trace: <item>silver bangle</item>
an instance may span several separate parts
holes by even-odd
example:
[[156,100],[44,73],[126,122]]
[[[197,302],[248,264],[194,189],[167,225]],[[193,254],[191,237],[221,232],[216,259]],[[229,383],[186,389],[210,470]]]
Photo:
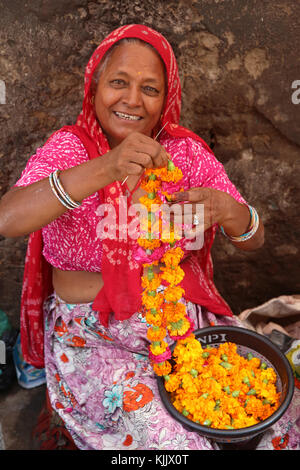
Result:
[[66,192],[60,182],[58,176],[60,172],[58,169],[49,175],[49,180],[51,188],[53,192],[58,199],[67,209],[72,210],[79,207],[81,203],[74,201]]
[[248,207],[251,217],[250,226],[249,231],[239,236],[231,236],[227,234],[224,230],[222,226],[220,226],[220,229],[224,236],[226,237],[233,242],[244,242],[248,240],[253,237],[257,230],[259,226],[259,217],[257,212],[255,208],[249,205],[246,206]]

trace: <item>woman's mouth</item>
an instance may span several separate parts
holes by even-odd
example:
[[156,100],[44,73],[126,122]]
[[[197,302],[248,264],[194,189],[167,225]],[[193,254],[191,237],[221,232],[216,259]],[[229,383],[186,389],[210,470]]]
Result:
[[137,121],[142,119],[142,117],[140,116],[129,114],[121,112],[114,111],[114,113],[118,118],[129,121]]

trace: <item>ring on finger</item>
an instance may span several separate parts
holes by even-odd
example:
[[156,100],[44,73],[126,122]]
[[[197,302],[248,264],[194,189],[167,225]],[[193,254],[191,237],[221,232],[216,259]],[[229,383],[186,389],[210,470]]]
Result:
[[196,226],[200,224],[200,221],[197,215],[195,214],[193,218],[193,225],[194,225]]

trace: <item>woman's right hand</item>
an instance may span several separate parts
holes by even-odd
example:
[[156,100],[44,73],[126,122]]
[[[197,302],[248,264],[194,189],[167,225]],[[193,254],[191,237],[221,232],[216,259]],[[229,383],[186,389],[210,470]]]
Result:
[[127,176],[134,175],[140,176],[146,168],[158,168],[167,165],[168,157],[166,150],[158,142],[151,138],[140,133],[134,132],[125,138],[121,143],[106,154],[107,169],[113,181],[123,181]]
[[[81,201],[107,185],[117,180],[122,181],[129,175],[141,175],[145,168],[155,168],[167,165],[167,152],[158,142],[140,133],[132,133],[117,146],[100,158],[96,158],[62,171],[60,175],[61,183],[68,194],[76,201]],[[48,177],[24,187],[10,190],[0,199],[0,234],[6,237],[14,237],[27,235],[47,225],[64,213],[66,209],[52,192]]]

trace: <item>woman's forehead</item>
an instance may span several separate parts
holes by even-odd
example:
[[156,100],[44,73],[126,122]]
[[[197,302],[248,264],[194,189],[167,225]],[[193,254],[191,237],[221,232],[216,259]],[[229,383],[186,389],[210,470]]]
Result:
[[110,56],[105,67],[107,72],[117,72],[130,75],[131,72],[140,75],[147,73],[149,78],[158,79],[158,78],[164,80],[164,65],[157,52],[146,44],[140,43],[123,43],[115,47]]

